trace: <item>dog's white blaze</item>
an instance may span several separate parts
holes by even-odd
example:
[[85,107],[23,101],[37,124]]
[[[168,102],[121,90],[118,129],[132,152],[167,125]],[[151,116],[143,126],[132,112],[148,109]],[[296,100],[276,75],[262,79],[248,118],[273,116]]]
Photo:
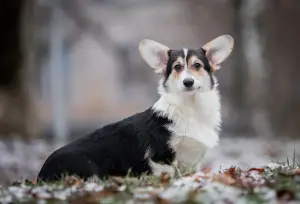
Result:
[[189,72],[188,67],[187,61],[188,49],[184,48],[183,47],[184,59],[184,68],[180,75],[179,83],[179,87],[180,89],[184,89],[183,84],[183,80],[187,78],[191,78],[195,80],[195,77]]
[[179,82],[180,86],[184,87],[183,86],[183,80],[187,78],[193,78],[194,80],[194,78],[191,73],[190,74],[187,68],[184,68],[182,72],[180,74]]
[[167,128],[174,134],[170,143],[172,148],[176,151],[177,157],[179,164],[192,165],[197,165],[201,160],[208,149],[213,147],[218,144],[219,138],[218,133],[221,121],[220,108],[220,102],[219,93],[216,86],[213,90],[205,92],[196,92],[192,95],[188,94],[182,94],[167,93],[160,85],[159,92],[162,97],[153,105],[153,110],[166,117],[172,120],[173,124]]
[[161,164],[154,162],[150,159],[149,160],[149,164],[151,168],[154,175],[156,176],[160,176],[162,172],[163,173],[167,173],[172,177],[174,176],[175,172],[174,167],[170,165],[162,164]]
[[187,60],[188,49],[184,48],[183,49],[184,55],[184,59],[185,67],[187,67],[187,62],[186,64]]
[[182,72],[181,73],[181,81],[183,81],[183,79],[188,78],[190,74],[189,75],[188,68],[187,59],[188,49],[184,48],[183,49],[184,57],[183,61],[184,59],[184,68]]

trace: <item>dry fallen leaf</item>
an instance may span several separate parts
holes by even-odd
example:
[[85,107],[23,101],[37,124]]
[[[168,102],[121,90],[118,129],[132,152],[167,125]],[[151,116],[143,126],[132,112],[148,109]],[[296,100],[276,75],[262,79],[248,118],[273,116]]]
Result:
[[120,177],[112,177],[112,181],[119,186],[123,185],[124,183],[124,179]]
[[247,170],[249,171],[247,172],[254,171],[258,171],[259,173],[263,173],[264,172],[264,168],[251,168]]
[[171,178],[169,174],[164,172],[163,172],[160,177],[160,181],[162,185],[166,187],[167,185],[168,187]]
[[210,173],[211,172],[211,168],[209,167],[203,167],[199,170],[202,172],[206,174]]
[[241,170],[234,167],[232,167],[228,169],[223,172],[223,174],[224,174],[233,178],[234,179],[237,175],[241,173]]
[[234,185],[236,182],[236,180],[230,176],[226,174],[217,174],[219,175],[215,175],[212,177],[212,181],[215,182],[220,182],[226,185]]
[[171,204],[171,202],[169,200],[162,198],[158,196],[157,196],[155,200],[157,204]]
[[295,174],[297,175],[300,175],[300,168],[299,168],[295,170]]
[[67,187],[74,186],[79,186],[83,184],[84,182],[83,180],[77,177],[73,176],[67,176],[65,179],[65,186],[69,186]]

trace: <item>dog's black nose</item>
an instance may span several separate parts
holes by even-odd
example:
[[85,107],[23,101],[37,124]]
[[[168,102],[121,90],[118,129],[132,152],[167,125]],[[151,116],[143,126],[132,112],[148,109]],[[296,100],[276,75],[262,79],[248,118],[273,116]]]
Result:
[[191,88],[193,86],[194,82],[195,81],[191,78],[187,78],[183,80],[183,83],[186,88]]

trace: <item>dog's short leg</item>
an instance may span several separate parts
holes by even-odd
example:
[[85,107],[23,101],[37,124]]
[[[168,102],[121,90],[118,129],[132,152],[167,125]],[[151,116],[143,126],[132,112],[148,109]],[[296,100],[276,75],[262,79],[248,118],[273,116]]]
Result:
[[157,163],[153,161],[150,159],[149,158],[149,163],[153,174],[157,176],[159,176],[163,173],[167,173],[172,177],[174,177],[175,173],[174,167],[170,165]]

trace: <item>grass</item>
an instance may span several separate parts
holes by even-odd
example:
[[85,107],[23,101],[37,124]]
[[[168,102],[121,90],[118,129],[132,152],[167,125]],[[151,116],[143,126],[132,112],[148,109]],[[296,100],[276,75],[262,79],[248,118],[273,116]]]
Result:
[[171,178],[166,174],[162,174],[161,177],[145,175],[140,178],[131,177],[129,173],[126,177],[112,177],[104,181],[94,177],[85,182],[73,176],[68,176],[56,183],[36,183],[26,180],[19,182],[15,182],[10,185],[4,187],[0,187],[0,203],[158,203],[162,204],[175,203],[271,203],[295,201],[300,202],[300,159],[293,158],[292,160],[287,159],[286,163],[272,163],[262,168],[252,168],[245,170],[234,167],[228,169],[222,170],[218,173],[213,173],[208,170],[196,172],[192,169],[185,169],[180,172],[181,177]]

